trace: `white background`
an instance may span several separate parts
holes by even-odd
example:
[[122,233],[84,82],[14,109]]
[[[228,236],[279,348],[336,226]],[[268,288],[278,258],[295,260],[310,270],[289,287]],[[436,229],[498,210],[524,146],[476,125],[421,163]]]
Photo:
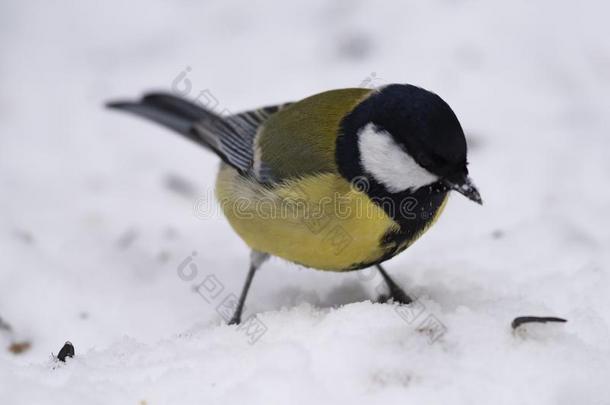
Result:
[[[212,2],[144,0],[131,2],[2,2],[0,17],[0,317],[13,326],[13,333],[0,332],[0,401],[4,404],[92,404],[313,403],[524,404],[610,404],[606,386],[610,376],[610,218],[609,164],[610,49],[607,5],[602,1],[460,1]],[[373,78],[372,85],[404,81],[435,91],[453,107],[468,134],[470,171],[486,203],[481,207],[455,194],[435,227],[406,252],[386,264],[389,271],[448,331],[432,345],[416,320],[410,324],[398,316],[393,305],[372,304],[381,278],[372,272],[344,274],[317,272],[272,259],[256,277],[247,304],[269,330],[252,346],[244,332],[224,325],[217,311],[176,274],[179,263],[194,251],[199,280],[213,273],[228,292],[239,293],[246,271],[249,252],[220,215],[199,219],[192,211],[198,196],[211,196],[218,160],[214,156],[156,126],[103,109],[103,102],[118,97],[134,97],[149,89],[170,90],[172,82],[188,65],[193,97],[206,90],[218,100],[219,108],[234,111],[298,99],[330,88],[353,87]],[[509,325],[515,315],[558,315],[570,320],[566,325],[547,325],[512,334]],[[67,339],[75,344],[77,356],[61,366],[51,359]],[[5,349],[14,341],[30,341],[31,349],[17,356]],[[178,178],[193,189],[178,193],[167,187],[168,178]]]

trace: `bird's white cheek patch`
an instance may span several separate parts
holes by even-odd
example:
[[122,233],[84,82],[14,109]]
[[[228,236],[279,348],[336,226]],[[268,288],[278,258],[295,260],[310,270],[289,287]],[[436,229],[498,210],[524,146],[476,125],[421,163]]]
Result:
[[394,141],[393,137],[387,132],[379,129],[371,122],[361,129],[359,133],[359,148],[364,169],[391,192],[399,192],[409,189],[414,190],[437,181],[438,177],[422,167]]

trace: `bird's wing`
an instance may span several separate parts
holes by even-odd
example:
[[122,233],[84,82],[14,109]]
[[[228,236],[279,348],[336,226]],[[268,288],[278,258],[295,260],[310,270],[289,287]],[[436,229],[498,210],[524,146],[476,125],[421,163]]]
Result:
[[326,173],[337,173],[335,152],[337,135],[341,132],[341,121],[350,111],[372,91],[371,89],[349,88],[329,91],[312,96],[285,107],[268,117],[254,140],[254,172],[259,181],[267,183],[278,183],[288,180]]
[[[255,175],[253,168],[255,157],[254,144],[254,140],[260,128],[268,119],[272,115],[291,104],[292,103],[285,103],[283,104],[263,107],[258,109],[246,111],[225,117],[224,121],[231,130],[222,132],[217,134],[223,150],[230,156],[232,161],[239,164],[240,168],[247,168],[244,172]],[[204,125],[196,125],[195,129],[202,133],[213,132],[208,135],[213,135],[214,128],[208,128]]]
[[243,174],[248,175],[252,174],[254,158],[253,142],[259,128],[271,116],[283,108],[286,104],[266,107],[225,117],[219,115],[214,112],[174,95],[165,93],[152,93],[144,96],[141,100],[134,102],[116,102],[108,103],[108,107],[127,111],[151,120],[176,131],[187,138],[215,152],[223,161]]
[[324,173],[337,173],[335,154],[336,141],[342,119],[363,99],[370,93],[371,89],[352,88],[328,91],[309,97],[298,102],[266,107],[224,117],[191,102],[171,94],[163,93],[148,94],[138,101],[117,102],[109,103],[109,107],[130,112],[158,123],[213,151],[226,163],[243,175],[250,176],[265,184],[279,183],[286,180]]

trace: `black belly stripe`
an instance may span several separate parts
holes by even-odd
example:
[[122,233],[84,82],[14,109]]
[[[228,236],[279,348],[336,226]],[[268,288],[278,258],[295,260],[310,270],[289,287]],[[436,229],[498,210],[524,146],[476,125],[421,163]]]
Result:
[[[380,241],[380,245],[386,253],[375,260],[370,262],[352,264],[348,270],[357,270],[372,266],[387,260],[401,252],[423,232],[436,217],[446,198],[448,192],[445,186],[439,183],[435,183],[421,188],[414,192],[407,191],[392,195],[384,193],[384,199],[370,197],[375,202],[400,226],[398,230],[389,230]],[[370,195],[372,190],[368,190]],[[392,204],[387,203],[392,200]]]
[[436,217],[438,211],[443,204],[447,196],[447,189],[442,185],[436,183],[422,188],[413,193],[405,192],[398,196],[399,201],[395,204],[399,204],[403,201],[408,201],[408,203],[403,203],[403,206],[408,206],[409,210],[402,212],[385,212],[397,222],[400,228],[396,231],[391,231],[386,234],[381,242],[382,245],[396,245],[397,247],[418,237]]
[[370,103],[362,102],[351,113],[344,117],[340,124],[340,130],[337,138],[335,156],[338,170],[344,178],[356,185],[363,184],[365,188],[363,191],[398,224],[399,230],[386,233],[380,242],[380,246],[385,248],[386,254],[372,263],[354,263],[351,268],[356,269],[367,267],[388,259],[395,255],[401,247],[418,237],[434,219],[445,199],[449,190],[441,182],[436,182],[413,191],[405,191],[398,193],[391,193],[362,167],[358,138],[358,131],[371,121],[372,112]]

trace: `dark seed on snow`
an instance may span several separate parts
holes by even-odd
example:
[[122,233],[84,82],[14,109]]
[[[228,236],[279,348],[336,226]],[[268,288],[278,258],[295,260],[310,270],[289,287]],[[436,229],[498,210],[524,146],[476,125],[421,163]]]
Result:
[[515,318],[512,322],[511,326],[513,330],[524,324],[529,323],[538,323],[557,322],[564,323],[568,321],[562,318],[554,317],[547,317],[525,316]]
[[75,352],[74,347],[71,342],[67,341],[60,350],[57,356],[57,357],[60,361],[65,362],[66,357],[70,357],[72,358],[75,354]]

